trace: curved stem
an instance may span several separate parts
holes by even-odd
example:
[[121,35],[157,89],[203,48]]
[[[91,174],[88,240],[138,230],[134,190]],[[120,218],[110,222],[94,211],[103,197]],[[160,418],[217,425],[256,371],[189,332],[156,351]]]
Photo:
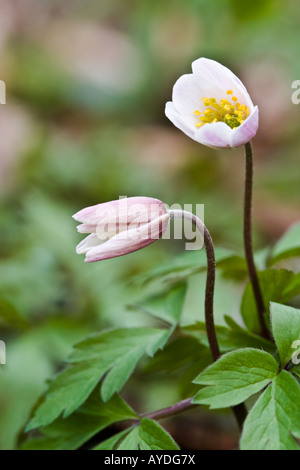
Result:
[[[207,274],[205,298],[205,320],[207,335],[211,353],[214,363],[220,356],[220,350],[216,334],[213,311],[213,305],[215,282],[215,258],[213,242],[210,234],[207,228],[200,219],[190,212],[179,210],[171,210],[170,215],[177,218],[184,218],[191,221],[196,227],[203,237],[207,256]],[[241,431],[247,414],[246,406],[242,403],[231,408],[235,416],[240,429]]]
[[205,297],[205,320],[207,335],[211,353],[214,361],[216,361],[220,356],[220,350],[216,334],[213,313],[213,305],[215,281],[215,260],[214,249],[212,239],[208,230],[201,220],[193,214],[187,211],[177,210],[171,210],[170,215],[176,218],[184,218],[192,222],[203,237],[207,256],[207,275]]
[[244,204],[244,243],[245,255],[247,263],[249,276],[253,291],[260,323],[261,333],[262,336],[268,339],[270,338],[268,330],[267,330],[264,318],[265,307],[259,283],[253,255],[252,238],[252,205],[253,171],[253,154],[251,142],[245,144],[245,158],[246,162],[245,181]]

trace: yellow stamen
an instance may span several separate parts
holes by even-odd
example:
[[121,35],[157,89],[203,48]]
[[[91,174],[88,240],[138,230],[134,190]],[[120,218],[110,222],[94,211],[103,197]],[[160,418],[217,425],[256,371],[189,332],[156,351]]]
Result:
[[[213,97],[210,98],[206,97],[202,97],[202,102],[206,109],[201,112],[199,110],[195,110],[194,113],[195,116],[199,117],[199,121],[195,124],[197,128],[199,128],[206,124],[209,124],[217,122],[223,122],[233,129],[235,129],[241,125],[248,118],[250,113],[248,107],[239,103],[238,102],[238,98],[235,96],[231,96],[232,101],[231,104],[227,98],[223,98],[218,101]],[[230,90],[226,90],[227,95],[232,95],[234,91]]]

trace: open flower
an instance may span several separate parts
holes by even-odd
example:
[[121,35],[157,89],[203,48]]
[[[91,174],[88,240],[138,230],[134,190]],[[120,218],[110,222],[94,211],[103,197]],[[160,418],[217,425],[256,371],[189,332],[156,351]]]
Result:
[[258,107],[253,105],[252,101],[246,89],[242,83],[229,69],[217,62],[206,58],[200,58],[192,63],[192,73],[181,76],[174,85],[172,101],[167,103],[165,111],[166,115],[173,123],[177,127],[194,140],[204,145],[215,148],[237,147],[247,143],[255,136],[258,128]]
[[120,256],[136,251],[150,244],[161,237],[168,225],[170,216],[163,202],[153,198],[143,197],[131,197],[92,206],[84,209],[73,215],[73,218],[82,223],[77,228],[80,233],[90,233],[76,248],[77,253],[86,255],[85,262],[93,262]]

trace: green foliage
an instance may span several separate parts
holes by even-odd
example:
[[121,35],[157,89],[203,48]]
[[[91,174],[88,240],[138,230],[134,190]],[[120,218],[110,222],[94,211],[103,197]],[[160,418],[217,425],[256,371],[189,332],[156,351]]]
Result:
[[241,443],[241,450],[300,450],[300,446],[295,440],[295,438],[300,438],[300,387],[298,382],[287,371],[283,370],[278,376],[273,379],[272,383],[264,392],[257,401],[251,410],[245,422]]
[[171,332],[167,330],[148,328],[110,330],[94,335],[76,345],[74,352],[69,359],[73,364],[60,373],[51,383],[44,402],[37,409],[34,417],[28,425],[28,430],[49,424],[63,413],[63,417],[67,417],[77,409],[88,397],[102,377],[106,374],[101,390],[101,396],[105,402],[121,389],[140,359],[145,353],[151,356],[165,344]]
[[101,400],[99,391],[98,389],[93,392],[85,403],[77,411],[67,418],[59,418],[50,425],[45,427],[41,424],[42,428],[40,429],[42,436],[25,441],[22,445],[22,449],[27,450],[74,450],[81,446],[102,430],[114,423],[125,420],[136,419],[136,414],[118,395],[114,395],[109,401],[105,403]]
[[[225,316],[225,320],[229,323],[229,327],[216,325],[216,332],[220,348],[222,352],[233,351],[231,350],[242,348],[255,348],[262,349],[269,352],[274,352],[274,344],[258,335],[252,333],[238,325],[236,322],[227,316]],[[209,343],[207,337],[205,323],[203,322],[196,322],[195,324],[186,326],[182,329],[185,333],[190,334],[197,338],[200,342],[208,347]]]
[[275,245],[272,250],[271,256],[269,260],[269,264],[272,265],[286,259],[293,257],[300,257],[300,223],[296,223],[291,227],[288,230],[283,236]]
[[291,359],[295,352],[295,342],[300,341],[300,310],[287,306],[274,303],[271,303],[271,318],[273,335],[277,346],[282,367],[283,369]]
[[278,371],[278,365],[274,358],[266,352],[249,348],[230,352],[221,357],[217,362],[210,366],[194,380],[195,383],[208,386],[201,390],[195,397],[193,403],[209,405],[211,409],[233,406],[243,402],[251,396],[264,388],[276,375]]
[[[271,301],[281,303],[285,303],[292,299],[300,293],[300,274],[295,274],[294,272],[283,269],[278,270],[272,269],[268,269],[258,273],[259,281],[266,311],[266,318],[269,322],[269,305]],[[248,283],[244,292],[241,305],[241,311],[243,319],[247,327],[251,331],[256,332],[260,332],[260,327],[255,300],[253,294],[252,285]]]
[[186,294],[187,287],[186,284],[178,284],[170,289],[169,291],[164,291],[163,293],[155,295],[138,303],[139,304],[130,306],[132,309],[146,313],[158,318],[162,320],[171,325],[176,325],[180,322],[181,316]]
[[[207,266],[205,251],[201,250],[200,252],[196,252],[192,251],[183,253],[175,258],[170,262],[161,265],[150,270],[145,274],[136,278],[136,282],[143,283],[160,280],[164,282],[180,283],[195,274],[206,270]],[[236,276],[237,274],[242,277],[246,275],[247,271],[246,263],[244,258],[235,254],[231,251],[226,249],[217,247],[215,250],[216,266],[218,268],[226,275]]]
[[179,450],[179,448],[170,435],[156,422],[150,419],[142,418],[139,425],[126,432],[120,433],[119,432],[118,439],[111,439],[103,443],[94,449],[97,450]]
[[299,377],[299,367],[296,365],[290,368],[290,372],[281,369],[291,360],[295,352],[292,343],[300,338],[300,310],[278,304],[271,303],[271,317],[272,329],[280,360],[281,368],[270,354],[261,350],[248,348],[233,351],[226,354],[200,374],[195,380],[198,385],[205,385],[194,398],[193,403],[208,405],[213,409],[236,405],[243,402],[258,392],[263,391],[246,418],[241,440],[241,449],[248,450],[300,450],[299,445],[295,439],[300,439],[300,387],[299,383],[292,373]]

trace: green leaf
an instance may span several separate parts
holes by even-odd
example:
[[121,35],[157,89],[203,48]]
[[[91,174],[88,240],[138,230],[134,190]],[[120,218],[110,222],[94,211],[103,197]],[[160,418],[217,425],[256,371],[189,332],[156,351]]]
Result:
[[300,448],[294,438],[300,438],[300,387],[295,378],[284,369],[278,376],[274,378],[273,382],[261,396],[257,401],[251,410],[245,422],[241,442],[241,450],[299,450]]
[[121,389],[133,371],[136,365],[143,355],[148,354],[151,358],[158,349],[163,348],[173,330],[150,328],[125,328],[108,331],[94,335],[83,341],[75,346],[75,350],[69,360],[74,362],[81,361],[93,360],[97,359],[103,366],[107,374],[105,378],[101,389],[102,397],[104,401],[108,400],[113,394]]
[[130,433],[133,428],[131,427],[129,428],[124,430],[118,433],[102,442],[93,449],[94,450],[117,450],[119,444],[125,436],[129,433]]
[[300,310],[276,303],[271,303],[270,309],[271,313],[271,320],[273,335],[277,346],[282,367],[284,367],[290,360],[295,352],[296,347],[300,345],[294,342],[300,340]]
[[[143,283],[151,282],[159,279],[164,282],[171,282],[176,283],[184,281],[190,276],[196,273],[206,270],[207,266],[207,262],[205,250],[195,252],[193,251],[184,253],[171,261],[149,271],[144,275],[136,278],[136,282]],[[246,274],[247,270],[245,259],[229,250],[221,248],[215,248],[216,267],[226,271],[227,269],[231,271],[237,270]]]
[[271,257],[269,261],[270,265],[274,264],[284,259],[300,256],[300,223],[297,223],[288,229],[288,230],[278,242],[277,242],[272,251]]
[[118,450],[179,450],[179,448],[175,442],[169,434],[156,422],[152,420],[147,418],[142,418],[140,424],[140,425],[134,428],[124,439],[118,447]]
[[185,283],[184,283],[171,288],[168,292],[164,292],[157,295],[151,297],[135,305],[128,306],[133,310],[142,311],[142,312],[153,316],[159,318],[163,320],[171,325],[175,325],[179,323],[185,299],[187,287]]
[[88,363],[82,363],[72,367],[68,367],[51,382],[44,402],[37,409],[35,415],[29,423],[26,430],[30,430],[39,427],[48,425],[62,414],[64,418],[68,416],[76,410],[88,397],[99,381],[102,376],[105,372],[105,365],[98,361],[91,361]]
[[[244,329],[231,319],[229,321],[229,317],[225,316],[226,322],[230,322],[230,328],[222,326],[216,325],[216,332],[220,348],[222,352],[227,352],[236,349],[249,347],[257,349],[262,349],[271,353],[275,352],[274,344],[270,341],[267,340]],[[192,335],[200,341],[200,342],[208,347],[208,341],[206,331],[206,327],[204,322],[198,322],[192,325],[188,325],[183,328],[184,332]]]
[[108,401],[114,393],[120,390],[132,372],[140,358],[146,353],[151,356],[164,345],[172,331],[170,330],[150,328],[125,328],[106,331],[90,337],[76,345],[76,349],[69,360],[75,362],[58,375],[50,384],[45,400],[36,411],[34,418],[30,422],[27,429],[48,425],[63,413],[64,418],[74,412],[88,397],[102,377],[106,374],[101,390],[103,400]]
[[239,350],[227,353],[198,376],[194,381],[195,383],[208,386],[200,390],[192,402],[198,404],[204,404],[209,405],[211,409],[220,408],[224,408],[236,405],[244,401],[262,389],[275,377],[278,372],[278,365],[274,358],[266,352],[255,349],[246,348]]
[[[268,269],[258,273],[258,276],[265,307],[267,320],[268,320],[269,310],[269,305],[271,301],[284,304],[300,293],[300,274],[295,274],[294,272],[283,269],[279,270],[272,269]],[[248,283],[244,292],[241,305],[241,313],[246,326],[251,331],[259,333],[260,327],[255,300],[253,294],[251,283]]]
[[170,341],[163,350],[158,352],[155,356],[147,365],[144,370],[146,373],[153,372],[170,373],[178,371],[182,371],[182,369],[186,368],[195,363],[199,364],[199,370],[200,368],[200,361],[206,368],[211,362],[211,354],[208,348],[200,344],[198,339],[191,336],[176,337]]
[[42,437],[30,439],[22,444],[22,449],[27,450],[41,450],[45,449],[54,450],[75,450],[86,442],[96,434],[113,423],[125,420],[137,418],[135,413],[117,394],[106,403],[101,400],[99,396],[99,391],[97,388],[91,395],[85,404],[80,407],[77,411],[67,418],[60,418],[50,425],[41,429]]

